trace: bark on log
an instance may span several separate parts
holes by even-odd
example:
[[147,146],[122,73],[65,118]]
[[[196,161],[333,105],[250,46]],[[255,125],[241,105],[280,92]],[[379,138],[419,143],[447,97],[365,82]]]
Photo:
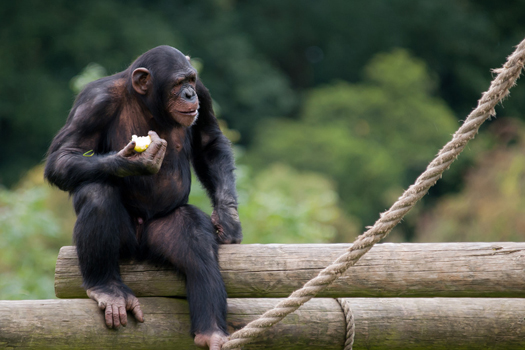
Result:
[[[525,297],[525,243],[448,243],[398,244],[377,244],[360,261],[318,297]],[[316,275],[323,268],[329,264],[347,248],[349,244],[267,245],[225,245],[220,247],[220,262],[229,297],[285,297]],[[185,296],[184,285],[169,268],[145,263],[121,263],[122,278],[138,296]],[[78,262],[74,247],[64,247],[60,251],[56,266],[55,283],[56,295],[61,298],[72,298],[87,297],[81,286],[81,277],[77,266]]]
[[[406,298],[355,298],[350,300],[355,319],[356,333],[354,350],[365,349],[415,350],[420,349],[497,349],[512,350],[525,348],[525,300],[501,298],[496,299]],[[189,317],[186,301],[172,298],[140,298],[145,316],[145,323],[137,323],[131,316],[127,327],[117,331],[105,329],[102,312],[92,300],[62,300],[0,301],[0,349],[163,349],[196,349],[189,334]],[[339,304],[333,299],[313,299],[269,331],[264,337],[244,349],[342,349],[344,338],[344,318]],[[230,332],[241,327],[277,303],[280,299],[229,299],[229,321]]]

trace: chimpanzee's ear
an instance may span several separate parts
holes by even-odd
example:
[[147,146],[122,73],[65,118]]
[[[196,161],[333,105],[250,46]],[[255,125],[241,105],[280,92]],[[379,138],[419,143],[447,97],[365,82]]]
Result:
[[148,69],[142,67],[135,69],[132,73],[132,84],[135,91],[140,94],[145,95],[148,91],[151,86],[151,75]]

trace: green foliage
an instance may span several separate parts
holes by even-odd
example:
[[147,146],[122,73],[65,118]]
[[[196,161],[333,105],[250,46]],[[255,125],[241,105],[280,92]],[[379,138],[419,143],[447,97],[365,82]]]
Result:
[[425,63],[410,56],[407,51],[398,49],[388,54],[380,54],[374,57],[365,68],[365,78],[363,83],[353,85],[343,82],[314,90],[305,103],[303,115],[304,121],[314,125],[328,124],[340,126],[351,133],[356,138],[380,145],[393,157],[410,167],[424,165],[450,137],[458,124],[450,110],[443,101],[432,96],[433,88],[437,83],[427,70]]
[[[244,238],[242,243],[304,243],[346,241],[350,241],[356,236],[357,230],[355,223],[345,216],[339,205],[339,199],[331,181],[319,174],[304,172],[299,172],[283,164],[275,164],[267,169],[254,175],[252,170],[246,166],[239,165],[236,172],[239,197],[239,214],[243,227]],[[190,203],[196,205],[211,214],[211,209],[208,198],[201,186],[194,181],[190,197]]]
[[236,129],[240,131],[243,143],[249,142],[253,133],[253,126],[257,121],[269,116],[286,115],[290,113],[296,102],[295,92],[291,89],[288,79],[271,64],[257,55],[252,45],[245,36],[235,34],[226,36],[215,33],[213,37],[209,39],[209,44],[204,44],[198,51],[203,58],[206,68],[201,78],[210,90],[214,99],[220,102],[223,117]]
[[82,70],[80,74],[76,76],[71,79],[70,86],[71,90],[77,94],[89,83],[96,80],[101,78],[107,75],[105,68],[100,65],[96,63],[90,63]]
[[[0,80],[0,137],[4,143],[4,153],[0,160],[0,183],[10,186],[16,183],[23,172],[40,162],[54,134],[63,126],[74,97],[68,87],[71,78],[91,62],[96,62],[107,69],[109,74],[123,70],[140,54],[155,46],[163,44],[175,46],[208,66],[201,76],[215,97],[221,104],[225,117],[235,129],[245,131],[251,128],[250,119],[255,120],[267,115],[288,114],[295,98],[286,77],[268,61],[258,55],[249,39],[234,30],[233,18],[226,13],[230,11],[213,3],[188,4],[178,1],[168,3],[159,1],[127,3],[103,0],[41,3],[25,0],[1,4],[0,11],[2,45],[0,47]],[[84,74],[99,73],[88,70]],[[234,118],[241,122],[233,123]]]
[[44,183],[43,176],[43,166],[38,166],[31,170],[19,184],[17,188],[11,191],[0,187],[0,226],[2,237],[0,244],[0,299],[31,299],[54,298],[54,267],[60,246],[71,244],[71,235],[75,217],[72,207],[67,194]]
[[319,174],[304,172],[298,172],[287,166],[280,164],[275,164],[267,169],[257,174],[248,185],[245,180],[249,173],[243,174],[240,178],[241,205],[239,207],[239,214],[242,221],[245,234],[244,243],[301,243],[332,242],[339,238],[345,238],[349,240],[356,236],[356,225],[345,218],[339,206],[339,199],[331,181]]
[[435,79],[431,79],[426,64],[421,60],[413,57],[405,50],[401,49],[397,49],[389,53],[382,53],[375,55],[364,69],[365,75],[365,79],[375,85],[382,87],[394,95],[398,90],[400,96],[411,94],[415,94],[421,98],[425,98],[429,94],[433,93],[437,85]]
[[[223,119],[242,134],[241,142],[246,146],[250,144],[256,122],[269,117],[291,117],[297,113],[297,92],[339,79],[350,82],[357,81],[364,65],[374,54],[390,50],[395,47],[405,47],[424,59],[440,77],[439,92],[460,116],[468,113],[491,78],[489,69],[500,65],[512,47],[522,39],[525,22],[521,21],[525,7],[509,2],[475,2],[408,0],[390,1],[380,0],[305,2],[266,0],[246,2],[222,1],[191,2],[179,0],[140,0],[128,2],[113,0],[89,0],[40,2],[22,0],[3,2],[0,8],[0,37],[2,41],[0,48],[0,137],[4,142],[6,151],[0,159],[0,183],[10,186],[16,183],[23,172],[40,162],[52,137],[64,123],[73,98],[68,88],[69,80],[90,62],[99,62],[110,74],[122,70],[139,54],[157,45],[166,44],[178,47],[198,61],[207,64],[201,76],[223,109]],[[507,101],[502,114],[513,115],[524,109],[525,99],[514,98]],[[519,86],[512,91],[515,96],[523,95],[525,87]]]
[[0,190],[0,220],[2,228],[2,239],[0,243],[0,270],[2,277],[0,281],[0,299],[27,299],[50,298],[54,297],[53,279],[55,262],[59,247],[65,243],[60,234],[60,226],[58,220],[46,206],[46,200],[50,192],[50,187],[43,185],[35,187],[20,189],[11,192],[4,189]]
[[401,191],[402,186],[406,186],[413,181],[412,173],[422,171],[427,163],[445,142],[449,139],[457,124],[451,112],[443,101],[430,95],[436,82],[427,71],[423,62],[412,57],[405,50],[397,50],[391,53],[376,56],[365,69],[365,80],[357,85],[341,82],[312,90],[308,95],[299,121],[279,119],[267,121],[261,125],[251,155],[263,164],[278,160],[286,162],[299,169],[316,171],[331,176],[335,181],[347,210],[368,224],[377,218],[378,212],[384,210]]
[[517,120],[507,119],[498,119],[491,128],[498,137],[494,148],[480,153],[475,165],[466,176],[465,187],[459,193],[446,196],[441,200],[418,221],[417,230],[418,240],[426,242],[455,241],[525,241],[525,125]]
[[[391,1],[380,0],[309,2],[265,0],[249,2],[160,0],[137,1],[89,0],[40,2],[20,0],[0,4],[0,81],[0,138],[4,144],[0,158],[0,184],[11,186],[19,182],[20,175],[40,162],[54,134],[63,126],[74,97],[68,86],[71,82],[75,94],[85,83],[106,74],[121,71],[138,55],[159,44],[174,45],[192,57],[221,112],[221,127],[232,141],[240,140],[251,152],[242,160],[254,167],[239,166],[240,212],[247,242],[285,242],[350,241],[356,230],[356,219],[343,216],[335,191],[339,193],[346,212],[358,217],[362,224],[372,223],[417,175],[457,126],[447,104],[460,116],[468,114],[491,79],[489,68],[498,67],[523,36],[525,7],[512,2],[474,2],[409,0]],[[433,189],[429,197],[438,205],[429,215],[418,221],[418,234],[426,240],[522,239],[522,139],[513,144],[482,155],[464,190],[460,185],[463,164],[457,164],[444,176],[449,185]],[[41,168],[31,172],[20,188],[0,191],[0,273],[0,298],[52,297],[52,268],[59,245],[69,244],[74,217],[67,195],[42,184]],[[521,82],[498,115],[520,116],[525,108],[525,85]],[[199,203],[209,203],[203,191],[195,181],[191,197]],[[438,204],[435,197],[452,188],[461,191]],[[426,64],[401,50],[380,54],[401,46],[423,59]],[[297,95],[306,91],[304,104],[299,105]],[[441,79],[428,73],[426,63]],[[254,133],[257,141],[251,148]]]
[[[2,25],[0,32],[2,43],[0,50],[0,78],[3,82],[0,87],[0,137],[6,144],[0,163],[0,183],[11,185],[17,182],[23,172],[40,162],[53,136],[64,123],[73,100],[68,84],[71,78],[90,62],[98,62],[113,71],[122,67],[124,63],[156,43],[179,44],[172,31],[150,13],[144,13],[137,8],[122,5],[117,2],[97,0],[87,3],[82,1],[42,3],[22,0],[17,2],[3,3],[0,8],[0,18]],[[147,33],[141,27],[146,26],[153,32]]]
[[[439,1],[415,0],[353,0],[333,0],[328,2],[263,0],[239,2],[237,8],[241,30],[251,37],[256,47],[285,71],[294,85],[303,89],[313,87],[339,79],[352,82],[358,81],[363,67],[375,54],[392,50],[397,47],[406,48],[424,60],[440,78],[439,93],[460,116],[471,111],[481,92],[487,89],[491,77],[489,69],[501,66],[513,47],[522,40],[525,29],[525,22],[520,20],[525,15],[525,7],[518,2],[470,1],[443,0]],[[507,102],[502,113],[512,115],[524,109],[525,99],[514,99]],[[519,94],[523,96],[525,88],[518,86]]]
[[[338,79],[356,83],[364,65],[374,54],[398,47],[408,48],[427,63],[440,76],[439,93],[461,116],[470,111],[491,78],[489,68],[498,67],[510,50],[523,36],[523,7],[508,3],[408,0],[392,1],[378,0],[356,1],[335,0],[327,3],[266,0],[249,2],[217,1],[147,0],[125,2],[113,0],[89,0],[40,2],[22,0],[1,3],[0,12],[1,28],[0,65],[0,137],[4,142],[6,151],[0,159],[0,183],[10,187],[17,182],[23,172],[40,162],[52,137],[64,123],[73,98],[68,86],[71,78],[90,62],[99,62],[110,74],[123,70],[137,55],[159,44],[173,45],[192,56],[196,62],[204,62],[206,67],[201,76],[223,109],[223,119],[242,134],[241,142],[246,146],[250,145],[257,121],[271,117],[294,117],[298,109],[298,92]],[[516,116],[525,107],[525,98],[512,98],[500,113]],[[524,95],[525,87],[519,86],[513,90],[514,96]]]

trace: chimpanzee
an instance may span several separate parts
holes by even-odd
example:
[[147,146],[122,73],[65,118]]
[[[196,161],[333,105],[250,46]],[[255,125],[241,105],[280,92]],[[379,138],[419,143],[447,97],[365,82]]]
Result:
[[[76,99],[65,125],[55,137],[48,152],[45,176],[48,181],[71,194],[77,218],[73,234],[77,249],[84,288],[105,312],[105,321],[109,329],[127,325],[126,310],[130,310],[138,321],[143,322],[143,315],[138,300],[121,279],[118,259],[135,258],[170,264],[185,280],[191,319],[191,332],[197,345],[219,350],[227,335],[226,314],[226,291],[219,269],[217,253],[219,244],[240,243],[242,235],[237,209],[233,157],[230,143],[220,130],[212,109],[212,101],[208,91],[199,79],[187,56],[170,46],[159,46],[141,55],[124,71],[88,84]],[[214,205],[211,217],[188,203],[191,179],[190,162]],[[151,135],[151,145],[141,154],[134,150],[135,142],[130,140],[132,135]]]

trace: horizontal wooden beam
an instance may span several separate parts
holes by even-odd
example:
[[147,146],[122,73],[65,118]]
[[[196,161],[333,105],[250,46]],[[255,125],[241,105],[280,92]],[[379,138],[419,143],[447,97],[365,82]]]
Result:
[[[354,298],[349,300],[354,315],[356,331],[354,350],[365,349],[413,350],[422,349],[499,349],[512,350],[525,348],[525,300],[502,298],[486,299],[418,298]],[[104,324],[102,311],[89,299],[14,301],[0,301],[0,348],[5,349],[168,349],[196,349],[189,334],[189,316],[186,300],[172,298],[140,298],[146,321],[138,324],[133,318],[129,321],[128,326],[117,331],[107,329]],[[244,349],[343,349],[345,326],[342,310],[335,299],[321,299],[312,300],[271,329],[264,337]],[[229,314],[228,321],[230,332],[239,328],[276,304],[280,299],[228,299]]]
[[[471,243],[377,244],[353,267],[318,297],[525,297],[525,243]],[[328,265],[347,248],[348,244],[265,245],[254,244],[250,245],[225,245],[220,247],[220,262],[229,297],[285,297],[316,275],[320,270]],[[138,296],[185,296],[184,285],[168,267],[142,263],[121,263],[121,272],[124,280]],[[56,264],[55,285],[56,295],[61,298],[72,298],[87,297],[81,286],[81,279],[75,247],[62,247]]]

